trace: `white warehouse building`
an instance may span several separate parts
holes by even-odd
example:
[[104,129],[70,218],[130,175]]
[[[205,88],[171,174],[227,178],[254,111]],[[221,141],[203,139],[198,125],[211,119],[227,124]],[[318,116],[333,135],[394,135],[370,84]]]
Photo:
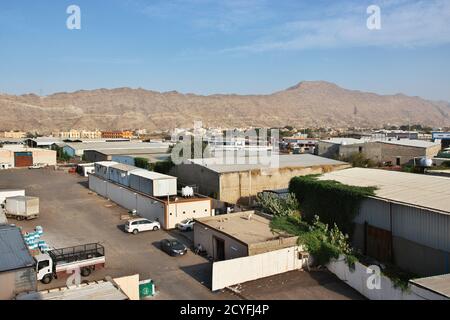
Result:
[[424,276],[430,276],[450,273],[450,178],[375,169],[352,168],[323,174],[320,179],[337,181],[347,185],[360,186],[376,186],[375,196],[362,201],[359,209],[359,213],[355,219],[355,231],[353,237],[353,244],[367,255],[382,261],[391,261],[403,269]]
[[148,171],[131,166],[113,163],[103,162],[95,164],[95,172],[89,175],[89,188],[99,195],[111,200],[129,211],[134,211],[140,216],[152,220],[159,221],[163,229],[171,229],[175,228],[177,223],[187,219],[208,217],[214,215],[214,211],[212,208],[212,199],[204,196],[195,195],[192,197],[184,197],[178,194],[177,189],[177,178],[170,176]]

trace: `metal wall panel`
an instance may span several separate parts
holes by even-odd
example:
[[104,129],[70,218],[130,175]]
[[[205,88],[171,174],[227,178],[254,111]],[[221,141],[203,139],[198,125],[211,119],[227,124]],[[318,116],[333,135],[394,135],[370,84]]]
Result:
[[359,214],[355,219],[355,223],[362,224],[366,222],[373,226],[389,231],[390,231],[390,222],[389,207],[389,203],[381,200],[369,198],[370,199],[363,200],[360,207]]
[[392,204],[393,216],[393,235],[399,237],[436,249],[450,252],[450,216],[429,210],[397,204]]

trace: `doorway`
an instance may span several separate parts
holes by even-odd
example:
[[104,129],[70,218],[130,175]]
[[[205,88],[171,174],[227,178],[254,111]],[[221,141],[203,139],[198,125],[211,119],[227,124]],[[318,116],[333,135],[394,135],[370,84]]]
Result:
[[216,237],[214,237],[215,248],[214,255],[214,260],[217,261],[221,261],[225,260],[225,244],[224,240]]

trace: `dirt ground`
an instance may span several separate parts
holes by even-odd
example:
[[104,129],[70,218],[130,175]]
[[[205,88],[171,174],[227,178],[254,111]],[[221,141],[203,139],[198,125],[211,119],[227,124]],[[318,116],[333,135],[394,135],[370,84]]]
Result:
[[[0,189],[26,189],[26,195],[40,197],[40,217],[36,220],[20,222],[9,220],[21,227],[26,231],[32,231],[38,224],[44,228],[44,238],[51,247],[57,248],[97,242],[105,246],[106,260],[106,268],[94,272],[86,280],[101,280],[106,276],[117,277],[135,274],[139,274],[141,280],[153,279],[158,293],[153,299],[179,299],[183,300],[236,299],[242,298],[255,299],[357,299],[362,297],[352,289],[327,272],[304,272],[298,271],[254,281],[244,284],[240,294],[233,294],[227,290],[213,293],[210,289],[211,265],[209,261],[190,252],[184,257],[170,257],[159,249],[159,241],[166,238],[176,238],[190,247],[192,235],[173,231],[159,231],[142,233],[136,236],[123,232],[121,228],[124,222],[119,218],[128,211],[87,190],[87,178],[51,169],[32,170],[24,169],[0,170]],[[47,286],[39,284],[39,290],[65,286],[65,279],[57,279]]]

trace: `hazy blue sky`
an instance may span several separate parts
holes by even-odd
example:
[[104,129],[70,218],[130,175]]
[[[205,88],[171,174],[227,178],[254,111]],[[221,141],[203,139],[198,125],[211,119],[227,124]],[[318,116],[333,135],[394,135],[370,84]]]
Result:
[[[53,92],[106,87],[139,87],[161,91],[173,90],[203,94],[220,93],[269,93],[286,88],[304,80],[327,80],[347,88],[392,94],[400,93],[450,101],[450,0],[353,0],[316,0],[312,1],[290,0],[271,1],[261,0],[224,0],[220,1],[200,0],[48,0],[30,1],[0,1],[0,92],[19,94],[29,92],[48,94]],[[369,31],[366,26],[367,8],[371,3],[381,7],[381,30]],[[81,8],[81,30],[66,29],[67,7],[73,3]]]

